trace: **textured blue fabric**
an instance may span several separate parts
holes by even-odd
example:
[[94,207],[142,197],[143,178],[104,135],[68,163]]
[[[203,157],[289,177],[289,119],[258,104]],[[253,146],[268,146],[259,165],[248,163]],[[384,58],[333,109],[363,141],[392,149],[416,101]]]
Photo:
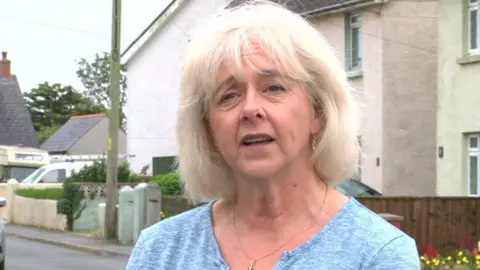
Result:
[[[325,227],[304,244],[283,254],[274,269],[305,270],[313,269],[356,270],[362,269],[369,270],[415,270],[420,269],[420,261],[414,240],[362,205],[356,200],[351,198]],[[126,270],[154,270],[167,269],[171,270],[210,269],[230,269],[222,258],[218,245],[214,236],[211,221],[211,203],[209,203],[158,223],[142,231],[129,259]]]

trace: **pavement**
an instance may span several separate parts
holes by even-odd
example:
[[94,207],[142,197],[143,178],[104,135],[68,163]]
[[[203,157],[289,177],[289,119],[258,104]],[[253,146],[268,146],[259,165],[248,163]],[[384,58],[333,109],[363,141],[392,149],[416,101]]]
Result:
[[[37,242],[45,244],[52,245],[86,253],[102,256],[106,255],[111,256],[120,256],[128,258],[134,246],[125,246],[120,244],[116,241],[105,241],[105,240],[92,237],[88,237],[68,232],[57,231],[19,225],[13,224],[6,224],[4,232],[8,238],[14,237]],[[10,247],[9,238],[6,244],[7,248],[8,251]]]
[[98,256],[79,251],[64,248],[11,236],[6,236],[7,243],[6,256],[6,269],[11,270],[67,270],[96,270],[125,269],[129,257],[121,256]]

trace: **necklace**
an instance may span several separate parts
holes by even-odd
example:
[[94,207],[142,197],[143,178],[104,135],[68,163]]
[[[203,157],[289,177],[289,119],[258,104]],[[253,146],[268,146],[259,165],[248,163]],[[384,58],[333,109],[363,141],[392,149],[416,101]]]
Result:
[[[260,257],[254,259],[249,256],[246,251],[241,242],[240,237],[236,228],[236,216],[235,209],[234,207],[233,214],[233,224],[238,242],[242,251],[246,257],[250,260],[250,264],[249,265],[248,270],[254,270],[256,262],[270,256],[278,251],[287,245],[294,239],[301,234],[313,228],[318,223],[315,223],[311,226],[306,229],[301,231],[290,238],[283,244],[267,254]],[[324,197],[319,212],[320,213],[322,212],[328,192],[328,185],[324,185],[326,186]]]

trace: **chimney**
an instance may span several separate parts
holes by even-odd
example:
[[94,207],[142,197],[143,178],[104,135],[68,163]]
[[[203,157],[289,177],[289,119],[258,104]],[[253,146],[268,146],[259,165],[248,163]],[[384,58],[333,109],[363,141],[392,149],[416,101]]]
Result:
[[8,78],[12,77],[11,70],[11,61],[7,59],[7,52],[3,51],[2,52],[2,58],[0,61],[0,78]]

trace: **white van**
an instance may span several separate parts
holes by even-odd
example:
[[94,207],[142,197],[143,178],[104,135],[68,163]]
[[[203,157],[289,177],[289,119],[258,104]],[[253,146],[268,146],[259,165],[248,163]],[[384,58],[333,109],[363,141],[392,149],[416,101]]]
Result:
[[83,167],[92,165],[94,161],[81,161],[79,162],[75,161],[73,162],[65,162],[49,164],[41,167],[27,177],[22,183],[36,184],[43,183],[63,183],[66,178],[70,177],[73,171],[79,172]]

